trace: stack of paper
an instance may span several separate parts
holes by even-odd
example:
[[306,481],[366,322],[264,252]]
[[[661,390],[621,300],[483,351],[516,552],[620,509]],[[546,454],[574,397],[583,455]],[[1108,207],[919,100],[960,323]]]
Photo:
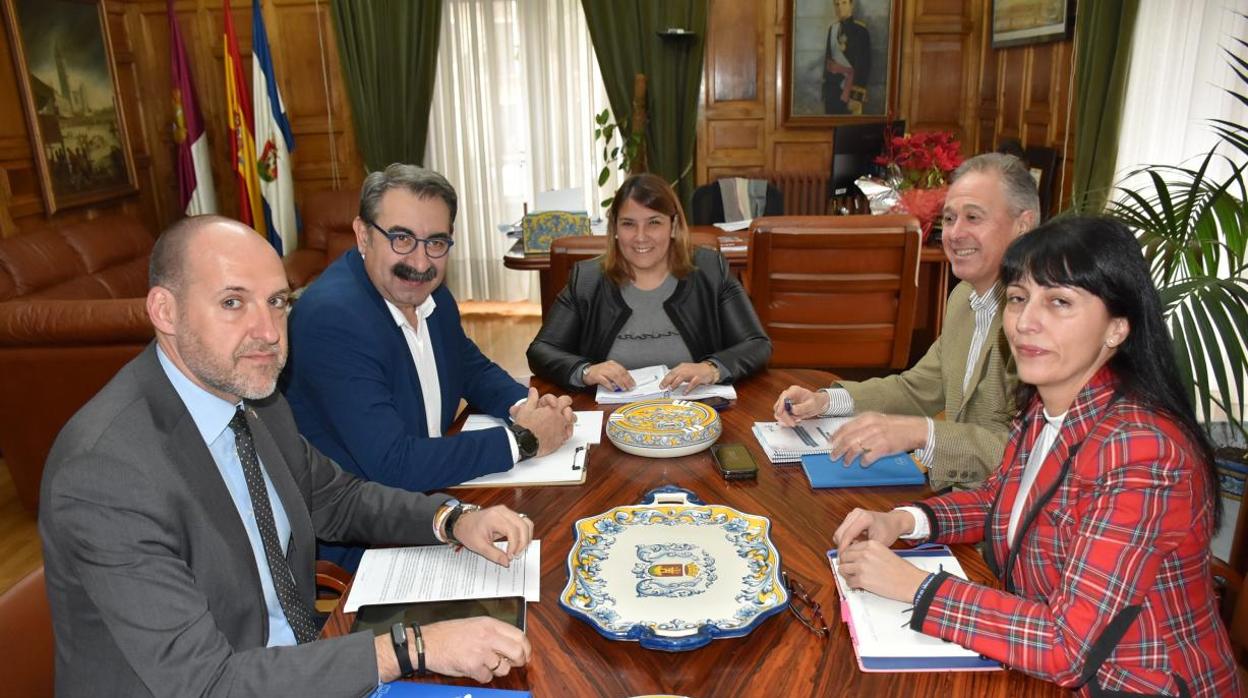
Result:
[[613,391],[602,386],[597,387],[596,401],[600,404],[623,404],[643,400],[669,397],[690,400],[697,400],[713,397],[720,397],[734,401],[738,395],[732,385],[702,385],[686,392],[683,386],[678,386],[674,389],[663,389],[658,386],[670,370],[667,366],[657,365],[628,371],[635,383],[632,389],[624,391]]
[[794,427],[786,427],[776,422],[755,422],[753,432],[764,452],[772,463],[798,463],[803,455],[829,453],[832,435],[843,425],[850,421],[853,417],[829,417],[804,420]]
[[[887,599],[870,592],[852,589],[839,572],[837,550],[828,550],[827,555],[833,570],[841,602],[841,616],[848,625],[860,669],[865,672],[948,671],[976,671],[999,670],[1001,665],[961,646],[911,630],[908,625],[912,612],[911,603]],[[930,573],[945,571],[957,577],[966,578],[964,571],[947,546],[924,546],[915,549],[895,551],[909,562]]]
[[[602,434],[603,414],[600,410],[574,412],[577,419],[572,436],[557,450],[547,455],[522,461],[507,471],[485,475],[455,486],[460,487],[488,487],[580,484],[585,482],[587,457],[590,446],[600,443]],[[476,414],[468,416],[462,431],[481,430],[505,425],[504,420],[487,415]]]

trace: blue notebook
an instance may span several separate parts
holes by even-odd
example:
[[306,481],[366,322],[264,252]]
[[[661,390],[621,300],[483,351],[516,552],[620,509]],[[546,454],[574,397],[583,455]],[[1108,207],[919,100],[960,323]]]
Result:
[[488,688],[477,686],[472,687],[398,681],[380,685],[368,698],[531,698],[531,692]]
[[926,484],[926,476],[909,453],[899,453],[881,458],[868,467],[862,467],[857,458],[847,466],[842,458],[834,459],[825,454],[804,455],[801,459],[802,467],[813,489],[885,486],[921,485]]

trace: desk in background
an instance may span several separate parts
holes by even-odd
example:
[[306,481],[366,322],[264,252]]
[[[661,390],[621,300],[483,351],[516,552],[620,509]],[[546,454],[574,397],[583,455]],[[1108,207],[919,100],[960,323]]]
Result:
[[[1016,698],[1069,695],[1056,687],[1014,672],[866,674],[858,670],[848,632],[840,617],[834,581],[825,556],[835,526],[855,507],[884,509],[928,495],[926,488],[876,488],[852,490],[812,490],[799,466],[772,466],[749,431],[755,419],[768,419],[776,395],[791,384],[826,385],[835,377],[823,371],[768,370],[739,383],[737,405],[723,413],[724,432],[719,443],[743,442],[761,468],[757,481],[723,481],[707,451],[675,459],[650,459],[623,453],[606,439],[590,453],[586,484],[578,486],[459,490],[459,496],[480,505],[504,504],[529,515],[542,542],[541,602],[528,605],[527,635],[533,647],[533,663],[489,684],[493,687],[530,690],[534,696],[620,697],[664,693],[701,698],[743,696],[962,696]],[[772,519],[771,536],[785,568],[822,604],[831,632],[827,640],[817,637],[787,611],[776,614],[743,638],[717,640],[695,651],[674,653],[646,650],[634,643],[609,640],[564,610],[557,601],[567,581],[566,557],[571,547],[573,523],[616,506],[637,503],[648,490],[670,484],[691,490],[708,503],[719,503]],[[970,578],[987,583],[993,578],[972,546],[953,546]],[[325,636],[345,634],[353,619],[337,610],[327,623]],[[591,393],[575,395],[574,409],[597,409]],[[553,390],[553,385],[534,380],[540,391]],[[471,679],[446,680],[449,684],[472,685]]]
[[[940,334],[950,282],[949,264],[939,244],[924,244],[920,256],[919,284],[913,336],[910,355],[912,365],[921,357]],[[525,255],[516,247],[504,256],[504,265],[507,269],[538,272],[541,291],[541,304],[544,315],[561,288],[551,288],[549,255]],[[720,236],[722,252],[738,278],[743,278],[746,270],[751,232],[747,230],[726,233],[713,226],[691,226],[691,232],[710,232]]]

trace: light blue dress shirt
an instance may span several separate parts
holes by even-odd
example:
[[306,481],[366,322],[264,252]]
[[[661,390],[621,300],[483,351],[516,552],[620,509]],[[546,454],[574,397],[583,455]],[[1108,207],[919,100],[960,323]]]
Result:
[[[297,641],[278,600],[254,513],[241,462],[238,457],[233,430],[228,427],[237,407],[204,390],[189,379],[175,366],[158,345],[157,353],[160,364],[191,416],[207,446],[237,509],[247,534],[257,566],[268,615],[268,647],[297,645]],[[282,543],[283,553],[288,549],[291,531],[288,517],[262,462],[262,471],[276,526],[278,538]]]

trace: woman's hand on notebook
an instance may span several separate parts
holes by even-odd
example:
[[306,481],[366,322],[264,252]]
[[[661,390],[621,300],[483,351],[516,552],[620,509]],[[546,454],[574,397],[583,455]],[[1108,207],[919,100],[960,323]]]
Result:
[[906,561],[879,541],[870,540],[856,542],[838,549],[838,570],[852,588],[865,590],[886,598],[904,602],[912,601],[920,586],[929,573]]
[[878,542],[887,547],[892,545],[898,538],[914,530],[915,523],[913,515],[903,510],[894,510],[886,513],[859,508],[855,508],[848,514],[834,533],[834,542],[838,549],[846,548],[861,538]]

